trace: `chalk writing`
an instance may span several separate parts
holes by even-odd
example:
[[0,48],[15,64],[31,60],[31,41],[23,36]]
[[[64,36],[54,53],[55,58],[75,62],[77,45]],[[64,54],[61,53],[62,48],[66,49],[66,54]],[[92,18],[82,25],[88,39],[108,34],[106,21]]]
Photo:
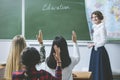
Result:
[[42,11],[53,10],[66,10],[71,8],[69,6],[65,6],[62,4],[61,4],[57,6],[53,6],[49,3],[50,4],[45,4],[42,9]]

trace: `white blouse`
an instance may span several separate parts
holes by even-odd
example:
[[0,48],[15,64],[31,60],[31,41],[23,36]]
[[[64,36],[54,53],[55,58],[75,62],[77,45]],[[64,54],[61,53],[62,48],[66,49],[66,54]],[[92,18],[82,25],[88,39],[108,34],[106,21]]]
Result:
[[[72,73],[72,71],[75,66],[76,65],[77,65],[80,60],[80,57],[79,48],[77,44],[78,43],[73,43],[73,52],[74,56],[71,56],[71,64],[67,67],[63,69],[62,70],[62,80],[73,80]],[[53,75],[54,77],[55,75],[55,69],[53,69],[49,68],[45,62],[39,65],[36,65],[37,70],[43,69],[47,71]]]
[[102,23],[96,25],[95,23],[93,26],[93,41],[95,46],[95,50],[97,50],[97,48],[105,45],[106,41],[107,33],[105,27],[106,26]]

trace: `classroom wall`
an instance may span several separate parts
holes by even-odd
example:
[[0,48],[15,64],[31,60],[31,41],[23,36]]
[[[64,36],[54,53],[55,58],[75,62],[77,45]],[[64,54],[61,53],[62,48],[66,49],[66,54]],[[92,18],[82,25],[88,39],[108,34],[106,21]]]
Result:
[[[120,66],[119,62],[120,58],[120,50],[119,52],[120,48],[120,44],[107,43],[105,46],[108,52],[111,63],[112,71],[116,73],[119,73],[120,75]],[[90,55],[91,49],[88,49],[86,45],[87,45],[87,42],[78,42],[80,52],[81,58],[80,56],[80,61],[77,66],[72,70],[75,71],[86,71],[88,70]],[[6,62],[8,55],[9,50],[11,42],[12,41],[0,41],[0,63],[6,63]],[[52,41],[46,41],[45,43],[44,41],[46,52],[47,52],[46,54],[48,57],[51,47],[51,45]],[[39,51],[39,47],[40,47],[37,41],[27,41],[27,46],[31,46],[36,47]],[[71,41],[70,43],[69,41],[68,46],[69,52],[72,57],[74,54],[72,54],[73,50]]]

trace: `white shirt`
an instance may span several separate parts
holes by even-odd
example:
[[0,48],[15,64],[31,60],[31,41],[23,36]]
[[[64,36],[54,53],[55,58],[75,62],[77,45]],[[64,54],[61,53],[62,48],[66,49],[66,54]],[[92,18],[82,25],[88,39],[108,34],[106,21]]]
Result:
[[97,48],[105,45],[106,41],[107,33],[105,27],[103,23],[99,23],[101,24],[96,24],[98,25],[94,24],[93,27],[93,41],[95,45],[95,50],[97,50]]
[[[73,52],[74,50],[73,54],[75,55],[71,56],[71,64],[67,67],[63,69],[62,70],[62,80],[73,80],[72,74],[72,70],[75,66],[80,60],[80,56],[79,49],[77,43],[73,43]],[[37,65],[36,69],[37,67],[37,70],[43,69],[47,71],[53,75],[54,77],[55,75],[55,69],[53,69],[49,68],[45,62],[40,65]]]

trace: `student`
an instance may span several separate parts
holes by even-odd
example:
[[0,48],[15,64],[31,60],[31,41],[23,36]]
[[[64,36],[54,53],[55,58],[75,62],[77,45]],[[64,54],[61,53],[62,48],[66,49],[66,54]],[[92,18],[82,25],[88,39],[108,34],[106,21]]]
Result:
[[53,55],[55,59],[56,63],[56,65],[55,76],[52,76],[51,74],[44,70],[37,71],[35,67],[35,65],[39,63],[41,60],[39,52],[37,51],[38,50],[32,47],[31,48],[29,47],[24,49],[21,56],[21,61],[24,66],[25,64],[25,69],[21,71],[19,71],[13,72],[12,79],[13,80],[61,80],[62,76],[61,65],[60,50],[60,48],[56,45],[54,45],[54,47],[55,51]]
[[75,32],[73,30],[72,35],[73,47],[73,51],[75,52],[71,53],[74,55],[70,56],[69,57],[69,53],[67,43],[65,39],[61,36],[56,36],[54,40],[53,41],[51,50],[50,54],[47,58],[45,62],[45,64],[41,64],[40,66],[44,66],[43,65],[45,66],[44,69],[51,73],[53,76],[55,74],[56,62],[54,58],[53,53],[55,52],[54,47],[54,45],[58,45],[56,46],[60,47],[60,51],[62,51],[60,53],[62,64],[61,68],[62,66],[62,80],[73,80],[72,74],[72,70],[75,66],[76,65],[77,65],[80,60],[80,55],[77,43],[77,37]]
[[[11,80],[12,76],[12,72],[15,71],[21,70],[22,65],[20,63],[20,55],[22,51],[26,46],[26,43],[25,38],[21,35],[17,35],[13,38],[12,43],[10,49],[9,55],[7,61],[5,71],[4,78],[8,80]],[[43,43],[42,36],[42,32],[39,31],[39,34],[37,35],[37,39],[39,43],[41,46],[40,51],[43,51],[41,52],[39,53],[41,54],[45,53],[44,47],[42,41]],[[45,61],[44,60],[44,57],[42,56],[41,55],[42,60],[41,58],[41,62]]]
[[13,71],[17,71],[21,69],[21,67],[19,63],[20,61],[20,59],[19,59],[21,51],[26,47],[26,42],[24,37],[20,35],[16,35],[13,39],[11,45],[8,58],[6,64],[4,78],[8,80],[13,80],[11,79],[12,77],[12,73]]
[[104,23],[101,21],[104,19],[103,14],[99,11],[94,11],[91,15],[92,23],[93,21],[93,27],[92,25],[93,29],[93,43],[88,44],[89,49],[91,46],[92,48],[90,60],[89,69],[89,71],[93,72],[92,73],[92,80],[112,80],[112,73],[110,63],[108,54],[104,46],[106,42],[106,39],[107,35]]

